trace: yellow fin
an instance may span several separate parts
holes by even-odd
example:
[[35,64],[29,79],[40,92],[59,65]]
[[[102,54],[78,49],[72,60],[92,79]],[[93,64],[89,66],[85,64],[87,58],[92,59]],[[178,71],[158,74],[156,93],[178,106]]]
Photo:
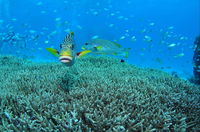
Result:
[[129,51],[132,49],[130,48],[126,48],[124,54],[125,52],[125,58],[128,58],[129,56]]
[[86,50],[82,51],[78,53],[77,54],[78,58],[79,58],[91,52],[90,50]]
[[59,57],[59,52],[55,49],[51,48],[47,48],[45,49],[53,55],[57,57]]

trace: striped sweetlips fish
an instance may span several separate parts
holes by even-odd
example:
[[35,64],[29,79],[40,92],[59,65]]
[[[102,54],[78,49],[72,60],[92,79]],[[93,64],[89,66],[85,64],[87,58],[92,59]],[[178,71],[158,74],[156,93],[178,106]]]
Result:
[[60,45],[60,52],[55,49],[51,48],[46,48],[46,50],[52,54],[57,57],[59,57],[60,62],[68,66],[72,66],[74,63],[76,59],[77,58],[78,58],[85,55],[86,54],[92,52],[88,50],[85,50],[77,53],[75,50],[76,45],[74,39],[74,32],[69,32],[71,33],[68,33],[64,39],[64,40]]

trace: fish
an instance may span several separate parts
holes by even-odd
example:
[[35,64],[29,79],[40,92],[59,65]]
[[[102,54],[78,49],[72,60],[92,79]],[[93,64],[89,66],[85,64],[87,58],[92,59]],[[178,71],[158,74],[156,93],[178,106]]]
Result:
[[71,32],[67,34],[63,41],[60,45],[60,52],[57,50],[53,48],[47,48],[45,49],[53,55],[59,58],[59,61],[67,66],[72,66],[75,62],[76,59],[81,57],[91,52],[92,51],[86,50],[80,52],[76,52],[75,47],[76,49],[76,46],[74,38],[74,32]]
[[180,53],[176,55],[175,54],[174,58],[182,57],[186,54],[182,53]]
[[156,24],[152,22],[148,24],[151,26],[154,26]]
[[110,24],[107,26],[112,27],[114,26],[114,24]]
[[171,47],[169,48],[174,47],[177,45],[174,43],[170,44],[169,43],[168,47]]
[[26,48],[26,43],[28,39],[28,36],[26,35],[21,34],[13,32],[14,31],[9,31],[9,32],[4,34],[1,39],[1,43],[8,44],[14,46],[19,46],[21,48]]
[[132,36],[131,39],[132,42],[135,42],[136,40],[136,36]]
[[36,3],[38,7],[39,6],[43,5],[43,2],[39,1],[40,2]]
[[153,41],[151,37],[146,35],[144,37],[144,41],[148,42],[152,42]]
[[171,26],[166,29],[170,30],[175,29],[173,28],[175,27]]
[[123,47],[119,44],[118,43],[107,40],[101,39],[91,39],[93,40],[89,40],[85,43],[86,44],[82,46],[82,50],[87,50],[91,51],[91,53],[103,55],[108,55],[121,56],[127,58],[128,58],[130,48],[121,48]]
[[94,36],[90,39],[96,39],[100,37],[97,35]]
[[121,36],[120,39],[121,40],[125,39],[125,36]]

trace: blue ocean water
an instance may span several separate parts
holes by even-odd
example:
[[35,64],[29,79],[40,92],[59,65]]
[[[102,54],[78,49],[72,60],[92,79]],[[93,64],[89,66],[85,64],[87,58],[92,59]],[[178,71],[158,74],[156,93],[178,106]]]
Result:
[[[131,48],[129,57],[126,61],[131,64],[135,64],[141,67],[148,67],[161,69],[168,72],[177,72],[178,75],[183,78],[188,78],[192,76],[192,67],[193,45],[196,36],[200,34],[200,0],[194,0],[122,0],[80,0],[76,1],[72,0],[60,0],[56,1],[48,0],[0,0],[0,50],[1,54],[10,54],[42,62],[59,61],[45,50],[46,47],[53,47],[59,49],[59,46],[66,34],[70,31],[75,32],[75,37],[78,47],[78,51],[81,51],[81,46],[88,40],[92,38],[100,38],[115,41],[127,48]],[[16,41],[14,44],[9,41],[5,42],[5,38],[8,37],[8,33],[14,33],[24,39],[21,41]]]

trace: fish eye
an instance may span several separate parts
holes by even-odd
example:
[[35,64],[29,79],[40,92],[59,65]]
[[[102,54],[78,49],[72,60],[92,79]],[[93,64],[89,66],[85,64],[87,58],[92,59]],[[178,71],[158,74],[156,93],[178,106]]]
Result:
[[85,43],[85,45],[88,45],[88,43]]

